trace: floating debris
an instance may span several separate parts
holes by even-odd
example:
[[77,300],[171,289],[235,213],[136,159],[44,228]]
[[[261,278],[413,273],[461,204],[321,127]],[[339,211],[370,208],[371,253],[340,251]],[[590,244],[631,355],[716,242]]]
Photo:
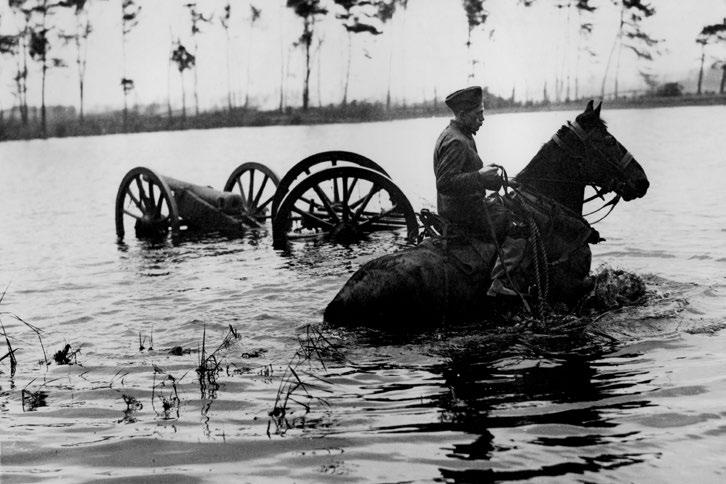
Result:
[[592,312],[601,312],[619,308],[624,306],[641,304],[647,296],[646,284],[643,278],[636,274],[602,265],[593,276],[594,286],[591,292],[583,299],[582,307],[588,309]]
[[53,358],[57,365],[66,365],[77,364],[77,355],[80,351],[80,348],[75,350],[71,351],[71,344],[66,344],[63,348],[55,353]]

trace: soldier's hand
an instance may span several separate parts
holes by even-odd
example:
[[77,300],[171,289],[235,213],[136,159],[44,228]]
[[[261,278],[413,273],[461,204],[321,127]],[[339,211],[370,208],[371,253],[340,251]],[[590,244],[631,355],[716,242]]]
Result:
[[484,187],[490,190],[496,191],[500,189],[502,185],[502,177],[500,176],[498,168],[492,165],[487,165],[480,169],[478,172],[480,180]]

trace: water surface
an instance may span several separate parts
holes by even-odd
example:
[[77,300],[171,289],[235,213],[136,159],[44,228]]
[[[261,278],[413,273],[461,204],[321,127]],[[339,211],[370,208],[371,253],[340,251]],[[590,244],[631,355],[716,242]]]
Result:
[[[435,205],[432,157],[433,141],[448,120],[440,118],[345,125],[242,128],[0,143],[0,287],[10,286],[0,307],[0,317],[16,351],[18,369],[11,377],[7,358],[0,363],[0,470],[3,482],[78,481],[104,478],[258,482],[347,480],[377,482],[414,481],[467,482],[522,480],[541,482],[717,482],[725,479],[726,393],[725,359],[726,221],[723,187],[726,177],[725,107],[604,111],[612,133],[637,157],[649,175],[651,188],[646,198],[622,205],[597,227],[608,242],[594,247],[594,265],[606,264],[642,275],[655,295],[647,306],[614,312],[596,322],[598,334],[587,351],[574,351],[578,342],[555,342],[493,331],[485,326],[432,330],[402,339],[365,331],[321,330],[337,350],[300,361],[300,343],[326,345],[305,327],[319,324],[326,304],[361,262],[402,246],[401,234],[379,234],[364,242],[342,247],[320,242],[294,244],[289,251],[273,251],[271,234],[263,230],[235,239],[208,237],[154,245],[128,237],[124,245],[116,244],[113,215],[116,188],[129,168],[141,165],[180,179],[220,188],[236,165],[248,160],[267,164],[280,175],[306,155],[329,149],[355,150],[382,164],[418,210]],[[476,138],[483,157],[516,173],[574,112],[492,114]],[[200,380],[195,370],[204,333],[207,352],[220,346],[232,325],[239,337],[217,353],[221,371],[214,381]],[[39,364],[44,355],[35,334],[7,313],[15,314],[39,328],[49,357],[67,343],[79,350],[73,365]],[[269,418],[279,392],[285,396],[292,362],[305,386],[292,391],[286,420]],[[168,350],[178,346],[190,351],[174,356]]]

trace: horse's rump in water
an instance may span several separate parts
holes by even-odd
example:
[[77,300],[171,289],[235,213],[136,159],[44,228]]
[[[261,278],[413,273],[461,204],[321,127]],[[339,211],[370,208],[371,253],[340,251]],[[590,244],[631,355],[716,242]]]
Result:
[[[487,297],[487,291],[491,283],[492,268],[498,256],[496,244],[492,241],[457,234],[426,239],[415,247],[374,259],[366,263],[353,275],[325,310],[325,321],[341,324],[356,324],[364,322],[369,325],[390,327],[411,327],[484,318],[494,310],[494,298]],[[570,221],[565,213],[548,213],[542,209],[530,208],[510,199],[498,202],[511,211],[511,219],[519,225],[530,223],[535,224],[542,240],[542,248],[557,262],[548,275],[548,293],[556,300],[566,300],[568,295],[581,296],[582,282],[590,268],[590,252],[586,240],[591,229],[586,224]],[[523,260],[513,276],[520,291],[528,293],[529,287],[539,282],[532,272],[537,243],[530,232]],[[510,241],[503,239],[505,246]]]

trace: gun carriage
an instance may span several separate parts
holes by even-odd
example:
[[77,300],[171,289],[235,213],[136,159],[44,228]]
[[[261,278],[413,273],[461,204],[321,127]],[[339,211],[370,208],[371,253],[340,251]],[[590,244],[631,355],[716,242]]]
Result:
[[229,234],[242,233],[246,230],[260,228],[271,222],[274,243],[277,248],[294,239],[327,236],[335,240],[348,240],[360,238],[371,232],[405,229],[407,238],[412,241],[417,238],[419,229],[416,215],[409,201],[381,166],[362,155],[345,151],[327,151],[312,155],[295,164],[281,179],[265,165],[253,162],[243,163],[231,173],[222,191],[161,175],[146,167],[135,167],[124,176],[117,192],[115,216],[117,237],[121,240],[126,236],[126,223],[132,222],[137,238],[175,237],[187,232],[219,232]]

